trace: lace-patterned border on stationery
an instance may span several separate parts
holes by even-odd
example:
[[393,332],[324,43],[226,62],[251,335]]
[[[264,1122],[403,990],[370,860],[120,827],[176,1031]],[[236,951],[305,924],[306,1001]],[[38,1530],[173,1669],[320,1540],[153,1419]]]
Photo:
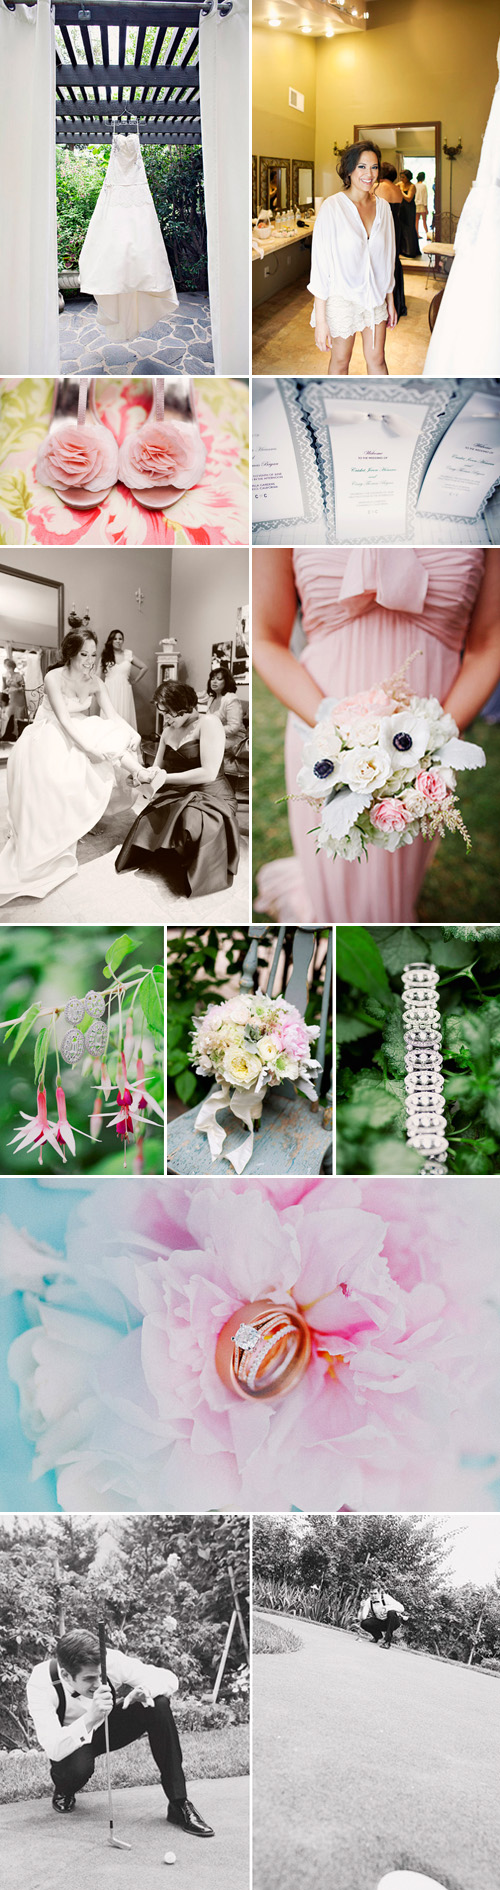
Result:
[[[304,507],[303,520],[311,522],[324,516],[324,502],[318,461],[315,449],[313,430],[301,404],[300,390],[294,382],[281,379],[276,382],[285,408],[298,470]],[[273,538],[278,531],[294,527],[298,522],[296,516],[285,516],[272,522]],[[261,522],[253,527],[253,536],[256,542],[259,535],[268,528]]]

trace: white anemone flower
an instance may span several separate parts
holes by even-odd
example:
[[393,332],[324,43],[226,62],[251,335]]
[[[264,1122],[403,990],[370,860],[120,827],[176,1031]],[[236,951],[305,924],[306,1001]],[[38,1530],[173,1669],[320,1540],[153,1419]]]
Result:
[[400,768],[406,770],[415,763],[419,762],[428,749],[430,736],[430,723],[428,717],[420,712],[408,708],[382,720],[380,730],[380,745],[390,759],[391,769]]

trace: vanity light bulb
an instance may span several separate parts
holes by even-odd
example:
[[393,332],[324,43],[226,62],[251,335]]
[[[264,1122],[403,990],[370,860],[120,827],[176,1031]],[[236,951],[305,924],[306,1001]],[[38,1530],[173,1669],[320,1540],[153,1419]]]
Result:
[[311,25],[308,23],[302,25],[302,32],[307,34],[311,32]]
[[331,25],[327,25],[325,29],[325,36],[329,38],[334,36],[334,29]]

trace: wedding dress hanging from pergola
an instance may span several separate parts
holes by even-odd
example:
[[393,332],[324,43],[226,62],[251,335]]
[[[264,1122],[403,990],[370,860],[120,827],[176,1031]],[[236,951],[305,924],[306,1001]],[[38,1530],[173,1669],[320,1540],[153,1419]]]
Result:
[[[455,256],[435,325],[423,370],[423,376],[500,376],[500,79],[495,91],[490,115],[483,142],[477,176],[460,216],[455,237]],[[500,69],[500,41],[496,58]]]
[[94,296],[98,307],[98,317],[106,331],[107,339],[119,341],[134,340],[178,309],[178,299],[168,258],[144,166],[138,134],[115,132],[106,177],[87,231],[79,260],[80,285],[82,292]]
[[30,10],[18,6],[13,13],[0,4],[0,263],[3,291],[0,295],[0,375],[48,375],[60,373],[57,257],[55,124],[55,33],[49,0],[41,0]]

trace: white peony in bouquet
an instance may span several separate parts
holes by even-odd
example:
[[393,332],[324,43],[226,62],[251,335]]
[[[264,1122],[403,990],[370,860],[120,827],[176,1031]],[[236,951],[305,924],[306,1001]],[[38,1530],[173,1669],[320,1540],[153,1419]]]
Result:
[[327,699],[321,704],[315,728],[307,735],[297,782],[300,796],[317,808],[321,818],[316,833],[317,849],[348,861],[361,860],[371,843],[392,851],[413,842],[418,835],[443,837],[446,829],[461,833],[469,851],[470,841],[455,794],[457,770],[484,767],[487,758],[479,745],[461,740],[454,718],[445,712],[436,698],[412,695],[402,677],[406,664],[388,682],[343,700]]
[[206,1132],[213,1161],[221,1154],[226,1132],[217,1120],[217,1112],[226,1107],[247,1126],[249,1133],[242,1145],[227,1157],[239,1174],[246,1166],[253,1149],[253,1123],[260,1118],[267,1088],[277,1086],[288,1079],[313,1102],[317,1097],[315,1081],[322,1065],[311,1055],[311,1047],[319,1033],[319,1025],[307,1026],[298,1009],[281,997],[271,998],[260,992],[255,995],[242,994],[217,1005],[213,1004],[195,1025],[193,1033],[192,1058],[198,1074],[212,1073],[218,1080],[219,1087],[206,1098],[196,1120],[196,1129]]

